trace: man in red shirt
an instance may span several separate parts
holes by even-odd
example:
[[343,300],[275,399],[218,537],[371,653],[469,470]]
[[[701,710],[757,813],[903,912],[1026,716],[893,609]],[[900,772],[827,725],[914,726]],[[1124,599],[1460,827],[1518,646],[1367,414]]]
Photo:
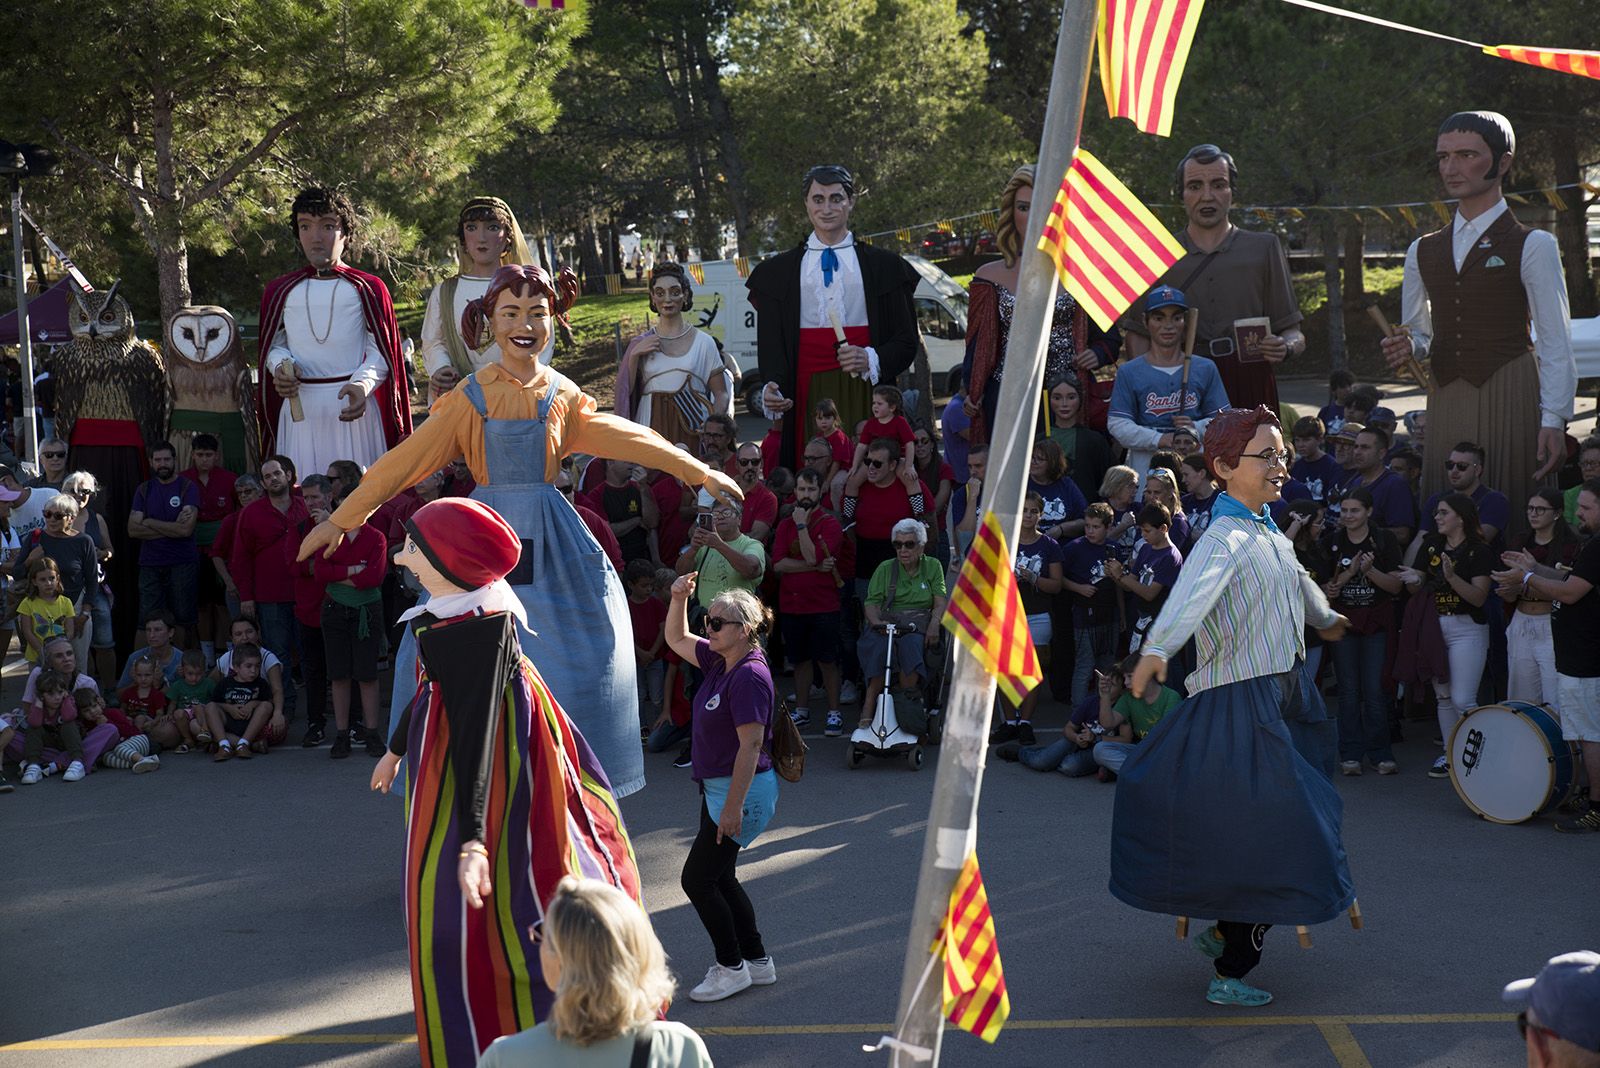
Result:
[[210,562],[211,549],[223,520],[235,510],[235,474],[219,464],[220,444],[215,436],[202,432],[194,435],[191,445],[191,466],[181,474],[199,488],[200,501],[194,535],[201,557],[201,566],[197,568],[198,638],[209,665],[216,660],[216,644],[228,634],[230,621],[227,609],[225,592],[220,579]]
[[763,481],[763,461],[761,447],[753,442],[739,446],[737,453],[737,479],[744,494],[740,531],[765,544],[770,544],[771,534],[777,523],[779,503],[776,497]]
[[857,592],[860,600],[865,601],[868,582],[879,564],[895,556],[890,537],[894,525],[902,519],[913,518],[924,520],[933,495],[918,478],[912,466],[901,458],[897,441],[879,438],[868,444],[864,465],[852,474],[846,484],[842,513],[846,523],[855,522]]
[[[285,541],[293,538],[298,525],[310,517],[305,502],[295,491],[295,476],[292,461],[278,454],[263,460],[259,474],[266,496],[246,507],[239,516],[228,570],[238,590],[241,614],[256,619],[263,643],[287,665],[296,646],[295,578],[285,565]],[[285,717],[291,719],[294,705],[294,687],[285,685]]]
[[830,737],[842,734],[843,721],[840,711],[839,635],[841,623],[840,579],[835,560],[845,538],[840,522],[821,507],[822,481],[816,472],[807,467],[796,476],[794,511],[779,523],[773,547],[773,569],[778,574],[780,623],[785,650],[794,665],[796,704],[792,716],[797,727],[808,727],[810,719],[808,704],[814,664],[819,665],[828,704],[825,732]]
[[303,748],[315,748],[323,742],[326,730],[328,681],[321,614],[326,585],[315,577],[313,561],[297,561],[299,543],[315,525],[328,517],[333,508],[333,488],[331,480],[322,475],[309,475],[299,489],[307,514],[282,541],[285,566],[293,573],[294,617],[297,624],[301,669],[307,702],[307,728],[301,743]]

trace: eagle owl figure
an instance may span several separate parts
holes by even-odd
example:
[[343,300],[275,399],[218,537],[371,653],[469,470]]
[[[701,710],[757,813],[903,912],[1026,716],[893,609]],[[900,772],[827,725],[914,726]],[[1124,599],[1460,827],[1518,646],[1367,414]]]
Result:
[[116,292],[120,283],[114,283],[108,290],[85,293],[72,289],[73,305],[68,314],[71,341],[54,352],[50,365],[57,382],[57,435],[71,444],[75,425],[81,419],[133,422],[146,444],[165,438],[170,410],[170,395],[161,354],[151,345],[138,339],[130,307]]
[[236,473],[255,470],[259,445],[254,384],[234,318],[226,309],[216,306],[191,306],[178,309],[166,324],[164,354],[173,395],[172,440],[178,454],[180,469],[188,465],[192,435],[201,431],[212,432],[222,443],[221,464]]

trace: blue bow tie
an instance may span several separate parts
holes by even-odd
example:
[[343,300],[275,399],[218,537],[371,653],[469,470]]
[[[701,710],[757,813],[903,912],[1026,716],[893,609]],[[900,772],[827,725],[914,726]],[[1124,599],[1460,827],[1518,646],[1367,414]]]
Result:
[[830,287],[834,272],[838,270],[839,262],[834,247],[826,245],[821,252],[820,264],[823,275],[825,288]]

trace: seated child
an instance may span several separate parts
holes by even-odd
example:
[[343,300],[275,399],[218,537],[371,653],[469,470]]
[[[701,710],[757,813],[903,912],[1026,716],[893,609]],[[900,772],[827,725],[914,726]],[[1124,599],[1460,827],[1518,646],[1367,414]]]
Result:
[[258,624],[252,617],[240,615],[233,620],[230,626],[230,649],[218,658],[210,677],[215,682],[229,675],[234,651],[244,645],[255,645],[263,657],[262,674],[270,691],[274,710],[263,738],[271,744],[280,744],[287,736],[287,726],[284,711],[285,669],[275,653],[261,644]]
[[[134,724],[121,709],[107,707],[97,686],[75,688],[72,694],[85,731],[108,723],[115,728],[118,738],[115,747],[100,754],[98,763],[103,766],[142,774],[159,769],[159,757],[151,752],[151,739]],[[153,661],[149,670],[154,671]]]
[[[82,737],[77,708],[70,695],[68,680],[56,671],[43,671],[35,683],[33,700],[25,703],[23,711],[27,729],[24,738],[22,785],[33,785],[59,768],[64,757],[67,762],[63,779],[70,782],[80,781],[86,774]],[[51,758],[45,759],[48,745]]]
[[1118,691],[1106,685],[1106,676],[1101,676],[1099,721],[1105,730],[1120,732],[1125,727],[1131,728],[1132,740],[1102,740],[1094,746],[1094,760],[1106,774],[1102,775],[1102,782],[1114,778],[1137,743],[1169,712],[1179,705],[1183,699],[1176,692],[1152,679],[1143,694],[1136,694],[1131,683],[1140,656],[1131,653],[1120,665],[1123,681],[1121,696],[1112,696]]
[[273,701],[268,685],[261,676],[262,656],[260,648],[253,644],[245,644],[231,650],[230,674],[215,683],[210,703],[205,706],[205,713],[211,733],[217,739],[214,760],[221,763],[233,757],[249,759],[252,752],[266,753],[266,744],[258,738],[273,714]]
[[[215,681],[207,678],[205,654],[199,650],[187,650],[181,659],[178,678],[167,684],[164,705],[159,711],[148,713],[148,723],[135,714],[134,721],[163,746],[172,745],[180,752],[210,746],[213,739],[203,714],[204,707],[211,699]],[[126,690],[122,696],[125,708],[129,704]]]
[[893,385],[881,384],[873,388],[871,405],[872,417],[864,422],[852,457],[851,474],[855,473],[862,465],[866,457],[867,445],[876,438],[889,438],[899,443],[903,466],[908,469],[914,465],[915,433],[902,411],[903,401],[901,391]]

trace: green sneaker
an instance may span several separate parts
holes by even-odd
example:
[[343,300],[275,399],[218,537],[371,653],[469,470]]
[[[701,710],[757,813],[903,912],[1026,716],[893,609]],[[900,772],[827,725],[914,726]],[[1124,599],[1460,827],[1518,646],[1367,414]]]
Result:
[[1206,957],[1213,960],[1220,957],[1225,947],[1225,941],[1223,937],[1215,926],[1210,926],[1195,935],[1191,940],[1196,949]]
[[1252,987],[1240,979],[1217,977],[1210,982],[1206,1000],[1214,1005],[1246,1007],[1260,1007],[1272,1002],[1272,995],[1265,991]]

